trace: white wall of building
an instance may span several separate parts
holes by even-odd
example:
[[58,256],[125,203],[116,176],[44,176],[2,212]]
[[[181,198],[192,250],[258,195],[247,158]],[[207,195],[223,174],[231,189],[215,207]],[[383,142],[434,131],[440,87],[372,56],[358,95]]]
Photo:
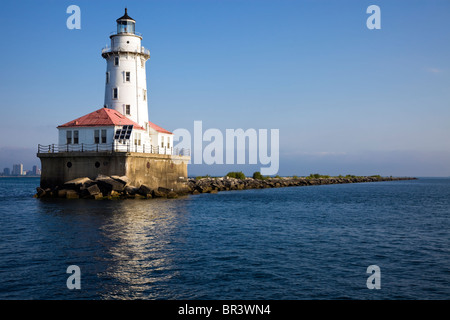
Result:
[[150,131],[150,135],[153,148],[160,147],[158,148],[159,152],[159,153],[172,154],[173,148],[173,134],[168,134],[159,132],[155,130],[151,129]]
[[[67,144],[67,132],[70,131],[71,141],[70,148],[73,149],[78,147],[79,149],[83,145],[84,150],[96,150],[96,145],[99,145],[101,150],[111,149],[114,139],[116,130],[122,128],[122,126],[113,126],[109,127],[101,126],[99,127],[82,127],[58,128],[58,140],[59,148],[63,150]],[[135,150],[139,152],[150,152],[151,142],[149,134],[143,130],[133,129],[129,140],[120,141],[116,141],[116,145],[123,145],[138,146],[138,148],[132,148],[131,151]],[[104,139],[103,139],[102,130],[105,130],[106,143]],[[75,142],[76,132],[78,132],[78,143]],[[98,131],[98,143],[96,143],[96,131]]]
[[[67,144],[67,131],[71,131],[72,143],[70,144],[76,144],[75,141],[76,131],[78,131],[78,144],[82,144],[91,145],[95,144],[95,130],[99,130],[99,144],[112,144],[114,136],[115,130],[114,126],[109,127],[101,126],[99,127],[80,127],[62,128],[58,128],[58,144],[63,145]],[[104,143],[102,140],[102,130],[106,130],[106,142]]]

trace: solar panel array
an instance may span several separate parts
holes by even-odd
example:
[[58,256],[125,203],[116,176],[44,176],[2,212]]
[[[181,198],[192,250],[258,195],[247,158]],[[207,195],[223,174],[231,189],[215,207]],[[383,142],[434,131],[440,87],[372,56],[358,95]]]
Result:
[[114,139],[117,140],[129,140],[130,138],[133,127],[133,125],[125,125],[121,128],[123,129],[117,129],[115,135]]

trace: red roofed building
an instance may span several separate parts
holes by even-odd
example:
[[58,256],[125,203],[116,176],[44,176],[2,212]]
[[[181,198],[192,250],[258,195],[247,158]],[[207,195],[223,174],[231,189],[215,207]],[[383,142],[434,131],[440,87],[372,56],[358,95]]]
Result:
[[150,122],[146,122],[146,129],[119,112],[115,110],[107,108],[102,108],[57,127],[59,131],[59,144],[61,149],[72,150],[78,150],[81,148],[84,150],[108,150],[113,148],[117,150],[125,149],[133,151],[171,154],[173,149],[173,134],[167,130]]
[[88,127],[109,126],[114,126],[133,125],[135,129],[146,130],[135,122],[129,119],[115,110],[106,108],[102,108],[100,109],[62,125],[58,126],[58,128]]

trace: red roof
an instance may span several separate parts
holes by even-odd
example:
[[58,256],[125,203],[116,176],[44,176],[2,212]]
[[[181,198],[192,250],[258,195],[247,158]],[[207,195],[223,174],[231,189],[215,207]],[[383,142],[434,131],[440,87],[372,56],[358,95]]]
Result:
[[170,132],[167,130],[149,121],[149,123],[148,121],[150,127],[155,130],[161,133],[172,134],[174,133]]
[[62,125],[58,126],[58,128],[69,127],[87,127],[108,126],[112,126],[133,125],[134,129],[146,130],[140,126],[140,125],[123,115],[119,112],[115,110],[107,108],[102,108],[100,109]]

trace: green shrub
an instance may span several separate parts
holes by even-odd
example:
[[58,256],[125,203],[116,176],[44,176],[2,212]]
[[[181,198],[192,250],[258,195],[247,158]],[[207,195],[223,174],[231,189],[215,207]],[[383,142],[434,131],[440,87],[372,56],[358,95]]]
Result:
[[263,180],[264,178],[260,172],[254,172],[253,175],[253,179]]
[[244,173],[242,171],[240,172],[231,172],[227,173],[227,175],[225,176],[238,179],[244,179],[246,178]]
[[331,177],[328,175],[320,175],[322,174],[314,173],[316,174],[311,174],[307,177],[305,178],[310,179],[317,179],[321,178],[328,179]]

